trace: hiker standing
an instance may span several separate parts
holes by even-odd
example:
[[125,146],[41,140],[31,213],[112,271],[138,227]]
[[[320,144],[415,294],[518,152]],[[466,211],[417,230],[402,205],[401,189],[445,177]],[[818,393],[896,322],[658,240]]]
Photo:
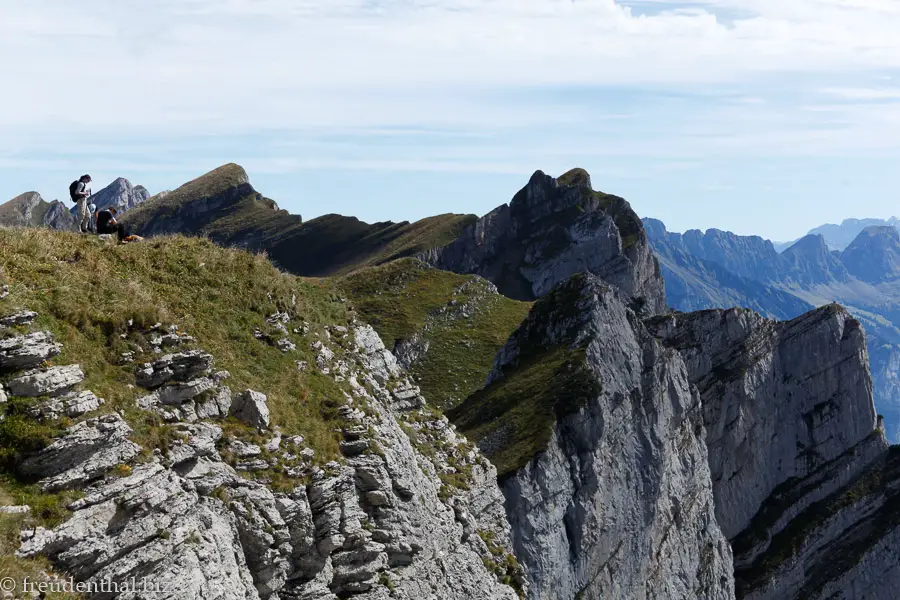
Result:
[[86,185],[92,181],[90,175],[85,174],[71,184],[69,188],[71,200],[76,203],[77,209],[77,225],[80,232],[85,233],[89,231],[91,224],[91,214],[88,208],[87,198],[91,195],[91,191]]

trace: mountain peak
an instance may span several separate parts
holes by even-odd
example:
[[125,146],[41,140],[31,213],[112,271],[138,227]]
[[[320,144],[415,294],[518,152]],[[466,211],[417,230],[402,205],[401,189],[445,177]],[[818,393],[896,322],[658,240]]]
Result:
[[665,294],[658,263],[652,254],[641,222],[625,199],[592,190],[589,174],[583,169],[573,169],[556,179],[538,170],[509,203],[500,206],[480,219],[456,240],[433,253],[429,261],[446,270],[480,275],[493,282],[503,294],[515,299],[530,300],[540,297],[573,274],[586,271],[599,276],[631,297],[645,303],[649,312],[658,313],[666,309]]
[[[114,207],[121,213],[132,209],[147,200],[150,196],[149,192],[142,186],[135,186],[127,179],[123,177],[118,177],[111,183],[101,190],[93,194],[92,201],[97,208],[101,210],[105,208]],[[76,214],[77,208],[73,207],[71,211],[74,216]]]
[[583,187],[589,189],[593,189],[589,173],[584,168],[573,168],[560,176],[557,180],[560,185]]
[[846,281],[849,277],[846,267],[842,263],[831,251],[824,236],[820,234],[809,234],[799,240],[781,254],[781,258],[787,271],[786,278],[807,285],[827,284],[835,281]]
[[869,283],[879,283],[900,278],[900,232],[893,226],[878,226],[865,227],[841,254],[841,259],[851,273],[858,278]]
[[30,191],[19,195],[0,206],[0,225],[11,226],[40,227],[48,227],[66,230],[74,228],[74,219],[70,219],[66,209],[60,201],[46,202],[38,192]]

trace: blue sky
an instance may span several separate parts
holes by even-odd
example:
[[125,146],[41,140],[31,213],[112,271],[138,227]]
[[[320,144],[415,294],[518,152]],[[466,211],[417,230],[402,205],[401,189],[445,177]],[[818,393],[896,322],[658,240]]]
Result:
[[68,183],[83,171],[93,174],[96,188],[119,175],[158,191],[172,188],[226,161],[243,164],[257,189],[306,219],[333,211],[370,220],[411,220],[442,212],[484,213],[511,198],[536,168],[555,175],[577,165],[591,172],[595,188],[627,198],[640,215],[662,218],[673,230],[715,227],[782,240],[795,238],[816,225],[852,217],[887,217],[900,213],[900,0],[705,0],[701,2],[584,0],[269,0],[0,0],[6,25],[0,51],[8,91],[0,99],[0,200],[34,189],[48,199],[65,196]]

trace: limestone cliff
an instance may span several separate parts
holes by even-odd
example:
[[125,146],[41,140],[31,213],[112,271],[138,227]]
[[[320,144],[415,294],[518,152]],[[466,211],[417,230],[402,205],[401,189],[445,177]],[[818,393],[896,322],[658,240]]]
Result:
[[666,310],[665,292],[659,265],[651,250],[641,222],[624,199],[592,190],[590,175],[580,169],[575,169],[556,179],[538,170],[510,202],[495,209],[467,228],[457,240],[422,256],[427,260],[446,270],[480,275],[493,282],[503,294],[516,299],[529,300],[545,295],[557,284],[579,272],[590,272],[619,288],[629,297],[633,298],[652,315]]
[[[230,374],[212,371],[213,357],[198,350],[178,351],[136,367],[136,383],[150,392],[137,405],[169,422],[174,435],[166,450],[149,453],[129,439],[133,428],[116,412],[81,420],[40,452],[28,456],[17,466],[21,475],[35,478],[43,491],[80,490],[83,495],[71,504],[72,516],[57,528],[26,530],[18,557],[47,556],[55,567],[86,583],[110,580],[123,585],[133,577],[162,586],[166,598],[291,598],[302,599],[438,597],[515,600],[516,591],[498,580],[498,576],[522,590],[521,574],[508,558],[509,532],[493,467],[449,428],[446,419],[423,411],[424,399],[404,377],[372,328],[359,325],[349,332],[338,331],[351,351],[342,358],[319,341],[319,369],[347,380],[353,392],[342,407],[344,463],[332,462],[321,468],[309,465],[310,452],[302,437],[285,437],[270,428],[266,395],[253,391],[234,394],[224,385]],[[36,406],[36,417],[57,411],[74,418],[96,412],[105,403],[89,392],[76,390],[85,376],[79,366],[40,368],[17,375],[6,384],[10,396],[62,397]],[[36,366],[61,350],[48,331],[7,339],[0,357],[3,365]],[[276,464],[293,476],[308,477],[308,485],[279,491],[244,475],[271,469]],[[230,438],[220,421],[229,415],[260,429],[265,448]],[[449,461],[466,474],[455,488],[441,482]],[[159,345],[174,350],[191,339],[177,332],[159,336]]]
[[[118,210],[119,214],[134,208],[151,197],[149,193],[142,185],[134,185],[127,179],[119,177],[110,184],[92,195],[91,200],[99,211],[110,207],[114,207]],[[73,214],[76,209],[72,208]]]
[[[364,324],[327,282],[309,282],[280,272],[263,256],[217,247],[207,240],[171,237],[138,246],[107,246],[93,238],[35,229],[0,229],[0,487],[0,549],[5,573],[40,581],[58,577],[95,586],[146,582],[162,589],[154,598],[298,600],[468,598],[483,600],[515,600],[528,589],[515,559],[495,468],[428,403],[372,328]],[[140,591],[112,597],[146,598]]]
[[516,552],[531,583],[531,598],[608,598],[733,599],[731,550],[716,521],[705,441],[702,400],[688,379],[688,372],[679,353],[666,348],[648,333],[621,293],[591,274],[574,277],[537,302],[528,318],[499,353],[485,389],[451,412],[451,417],[498,465]]
[[[788,322],[775,323],[746,310],[711,311],[658,317],[647,322],[653,332],[685,357],[690,379],[702,394],[717,521],[733,545],[737,598],[889,598],[900,581],[891,563],[897,522],[894,497],[897,493],[896,453],[889,450],[874,410],[865,336],[860,324],[843,308],[832,304]],[[880,579],[872,576],[873,570],[882,570]]]

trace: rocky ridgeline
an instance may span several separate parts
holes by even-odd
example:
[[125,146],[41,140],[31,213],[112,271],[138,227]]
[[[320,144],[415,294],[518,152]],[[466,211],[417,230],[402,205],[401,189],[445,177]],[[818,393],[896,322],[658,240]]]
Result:
[[[781,324],[740,309],[659,316],[642,321],[632,309],[630,299],[590,274],[573,277],[536,303],[530,315],[498,355],[485,391],[528,383],[515,397],[487,396],[495,404],[517,399],[502,414],[478,404],[478,393],[452,415],[488,455],[505,463],[508,448],[520,442],[515,429],[527,426],[517,406],[531,394],[545,393],[534,385],[534,364],[549,364],[562,348],[572,359],[550,375],[550,389],[561,390],[547,412],[552,430],[546,444],[500,478],[515,550],[530,584],[530,598],[706,598],[775,599],[894,598],[900,572],[895,559],[900,519],[900,454],[888,446],[873,404],[865,336],[860,324],[836,304]],[[489,415],[496,425],[471,427],[463,413]]]
[[504,204],[469,226],[455,242],[424,254],[423,259],[441,268],[460,273],[476,273],[494,283],[504,295],[517,299],[530,300],[544,295],[556,285],[577,273],[590,272],[619,288],[653,315],[666,310],[665,292],[659,265],[652,252],[640,220],[625,199],[593,191],[589,174],[576,168],[557,179],[538,171],[508,205]]
[[[552,410],[556,416],[548,446],[502,481],[516,553],[530,579],[532,598],[602,598],[733,599],[731,550],[715,519],[712,485],[706,453],[702,400],[690,382],[682,357],[655,340],[628,307],[628,299],[593,275],[573,277],[537,303],[528,318],[499,354],[488,385],[516,376],[521,363],[546,359],[542,354],[559,347],[578,349],[579,366],[593,384],[577,406],[562,406],[572,398],[561,398]],[[552,386],[564,386],[565,373]]]
[[840,306],[830,305],[788,322],[775,323],[743,309],[707,311],[656,318],[648,324],[657,336],[684,356],[690,378],[702,396],[718,522],[733,544],[738,598],[894,598],[900,576],[894,554],[898,536],[900,484],[896,452],[888,447],[881,424],[874,410],[865,336],[859,323]]
[[[13,374],[1,395],[41,397],[31,416],[46,420],[63,414],[77,421],[47,447],[23,459],[19,474],[37,480],[43,491],[78,490],[83,494],[69,506],[72,516],[56,528],[23,530],[20,558],[46,556],[54,567],[82,581],[149,579],[170,591],[161,597],[241,599],[434,598],[516,599],[525,581],[509,551],[510,537],[493,466],[454,432],[446,418],[432,413],[373,329],[359,324],[331,328],[310,346],[317,354],[315,366],[298,361],[297,369],[315,369],[347,384],[346,403],[341,409],[344,461],[317,465],[302,436],[286,436],[271,425],[267,396],[252,389],[234,393],[226,386],[228,372],[214,370],[214,359],[175,327],[144,332],[157,359],[135,365],[135,384],[145,391],[136,404],[166,421],[167,445],[150,450],[133,441],[134,433],[124,414],[103,411],[103,401],[77,387],[85,377],[79,365],[45,366],[62,349],[48,331],[21,333],[0,341],[0,368]],[[245,422],[263,443],[226,435],[219,421],[228,415]],[[0,320],[23,329],[30,325],[35,313],[20,313]],[[292,318],[281,314],[270,317],[270,323],[287,332]],[[271,472],[282,471],[293,485],[272,486]],[[301,337],[308,328],[300,323],[292,330]],[[136,354],[129,352],[120,357],[128,365]]]

